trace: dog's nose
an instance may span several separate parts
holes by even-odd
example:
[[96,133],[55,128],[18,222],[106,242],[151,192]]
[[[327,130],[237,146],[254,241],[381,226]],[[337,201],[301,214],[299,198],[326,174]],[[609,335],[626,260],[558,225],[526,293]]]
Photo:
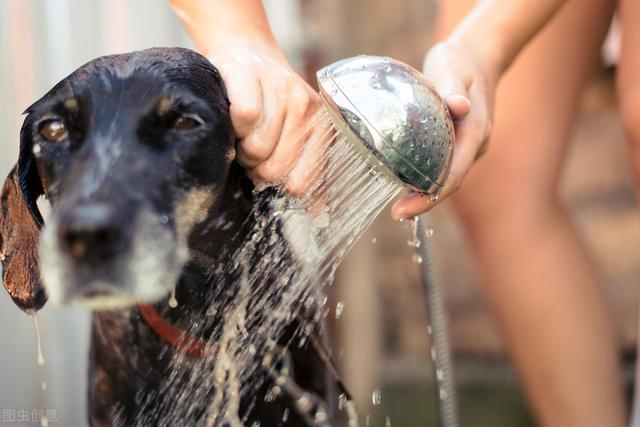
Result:
[[78,259],[99,261],[116,255],[122,247],[123,231],[122,222],[118,213],[113,207],[103,204],[88,204],[73,208],[62,217],[59,227],[59,240],[63,251],[72,257]]

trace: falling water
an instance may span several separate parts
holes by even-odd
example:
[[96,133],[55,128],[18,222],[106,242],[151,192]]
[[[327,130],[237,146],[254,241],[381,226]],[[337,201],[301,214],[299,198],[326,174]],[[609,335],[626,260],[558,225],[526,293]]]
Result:
[[41,366],[45,364],[45,360],[43,354],[41,342],[41,338],[39,325],[36,311],[32,311],[31,315],[34,325],[36,333],[37,347],[37,363]]
[[[373,169],[350,143],[330,127],[326,112],[320,112],[299,137],[308,139],[303,153],[314,153],[315,163],[309,168],[308,185],[303,197],[295,197],[280,188],[261,188],[256,191],[253,212],[238,237],[241,241],[234,253],[212,266],[210,272],[213,282],[226,285],[215,287],[220,291],[209,303],[208,316],[191,326],[190,335],[202,336],[206,330],[210,337],[205,357],[195,360],[181,353],[176,354],[172,362],[173,371],[160,391],[166,398],[156,410],[140,415],[138,425],[153,424],[155,420],[162,419],[162,425],[179,425],[182,420],[192,418],[200,419],[202,424],[212,426],[243,426],[248,408],[241,408],[241,397],[253,396],[253,403],[283,392],[295,399],[297,412],[319,426],[329,425],[327,419],[328,410],[321,399],[296,388],[291,382],[286,369],[280,369],[287,350],[278,344],[285,328],[294,321],[299,320],[299,337],[316,333],[318,323],[329,313],[323,289],[332,283],[338,265],[357,240],[385,206],[402,188],[392,180]],[[341,402],[349,413],[349,426],[357,426],[357,418],[351,402]],[[256,393],[269,378],[277,385],[261,397]],[[203,414],[200,406],[203,401],[212,402]],[[336,305],[335,316],[339,317],[345,307]],[[282,418],[291,416],[288,411]]]

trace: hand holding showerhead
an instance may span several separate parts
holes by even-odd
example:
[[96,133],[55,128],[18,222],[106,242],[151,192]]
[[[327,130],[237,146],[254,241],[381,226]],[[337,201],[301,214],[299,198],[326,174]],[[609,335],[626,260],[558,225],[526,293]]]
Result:
[[437,200],[416,193],[402,199],[393,206],[392,214],[395,219],[413,217],[428,210],[459,188],[464,178],[476,159],[482,155],[486,149],[491,127],[496,83],[499,75],[498,70],[494,70],[491,65],[481,61],[476,52],[461,43],[447,41],[436,45],[430,50],[425,59],[423,69],[425,76],[434,86],[444,100],[453,118],[456,138],[456,149],[453,157],[449,176]]

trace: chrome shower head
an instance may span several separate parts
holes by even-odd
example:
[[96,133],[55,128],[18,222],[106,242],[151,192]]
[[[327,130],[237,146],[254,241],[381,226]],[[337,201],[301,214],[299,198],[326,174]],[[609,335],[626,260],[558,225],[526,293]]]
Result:
[[317,74],[320,92],[336,128],[380,170],[413,190],[426,194],[437,194],[444,184],[450,168],[454,143],[454,135],[452,119],[444,102],[424,76],[412,67],[387,57],[367,56],[363,55],[345,59],[322,68]]

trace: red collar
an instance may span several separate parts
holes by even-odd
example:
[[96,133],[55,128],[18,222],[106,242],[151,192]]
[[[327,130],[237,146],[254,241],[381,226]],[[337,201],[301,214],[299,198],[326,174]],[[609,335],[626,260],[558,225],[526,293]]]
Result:
[[186,331],[176,327],[162,318],[156,309],[152,305],[146,304],[139,304],[138,307],[142,317],[151,329],[167,344],[179,350],[184,352],[188,355],[195,358],[203,358],[206,347],[205,341],[190,334]]

